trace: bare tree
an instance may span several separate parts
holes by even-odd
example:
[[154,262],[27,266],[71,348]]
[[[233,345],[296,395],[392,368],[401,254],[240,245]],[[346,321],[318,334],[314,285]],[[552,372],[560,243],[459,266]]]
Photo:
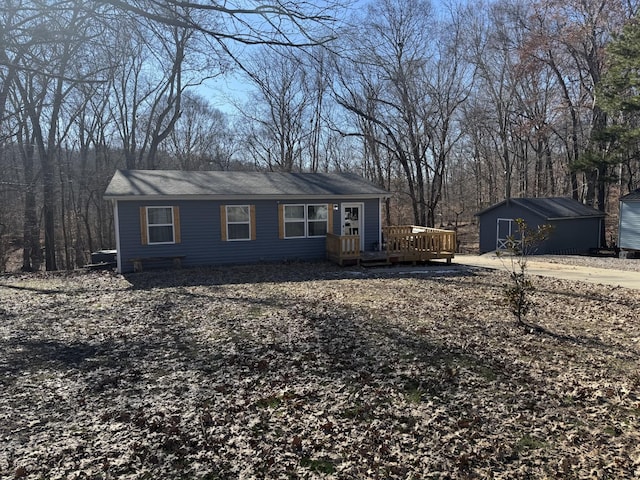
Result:
[[427,157],[426,170],[430,186],[427,201],[427,225],[436,225],[436,212],[442,198],[446,170],[450,163],[453,150],[458,144],[464,133],[461,123],[461,108],[469,97],[475,78],[475,67],[465,60],[465,31],[467,24],[468,10],[452,10],[450,20],[439,22],[438,40],[434,57],[428,69],[431,74],[426,80],[431,106],[431,113],[427,134],[429,138],[428,148],[430,153]]
[[[68,124],[62,126],[61,122],[66,100],[77,85],[92,76],[93,72],[86,72],[82,65],[73,64],[75,59],[86,54],[97,32],[93,30],[92,13],[86,10],[86,2],[78,1],[65,2],[64,9],[43,9],[37,17],[26,18],[25,21],[33,23],[30,31],[33,40],[31,49],[24,59],[29,65],[21,64],[20,73],[16,76],[15,83],[30,124],[31,132],[42,168],[45,263],[47,270],[56,270],[56,218],[55,158],[68,131]],[[78,112],[67,112],[67,118],[71,118]],[[27,16],[32,11],[27,9]]]
[[195,94],[186,94],[183,100],[181,116],[172,132],[164,143],[166,150],[175,160],[178,167],[185,170],[206,170],[211,169],[228,170],[235,147],[235,138],[230,130],[226,116],[223,112],[210,106],[203,97]]
[[[571,183],[575,198],[584,198],[586,202],[605,210],[607,183],[610,177],[609,167],[604,159],[608,146],[598,139],[598,133],[607,125],[607,117],[595,100],[595,90],[601,79],[605,65],[603,54],[605,46],[637,10],[636,2],[625,2],[621,0],[598,0],[579,2],[561,2],[554,0],[541,0],[533,4],[534,13],[528,20],[531,30],[527,53],[535,58],[548,64],[555,74],[571,122],[569,146],[572,174]],[[584,173],[585,192],[580,192],[576,172]]]
[[490,117],[495,129],[490,129],[496,155],[500,162],[499,168],[503,174],[504,198],[510,198],[512,194],[512,178],[514,171],[514,146],[511,142],[514,119],[517,114],[515,106],[517,99],[517,80],[515,70],[518,60],[517,45],[514,41],[513,23],[508,4],[492,4],[486,11],[487,17],[478,21],[475,26],[471,54],[478,73],[478,88],[475,93],[481,96],[479,100]]
[[252,57],[248,67],[243,70],[255,88],[251,96],[250,104],[243,109],[243,114],[251,124],[248,136],[248,144],[256,158],[269,170],[290,172],[304,169],[304,143],[310,134],[308,112],[310,99],[305,90],[305,82],[306,70],[301,58],[286,50],[269,49],[263,49]]
[[103,3],[129,13],[138,18],[145,18],[155,23],[203,34],[223,44],[236,43],[247,45],[268,45],[294,47],[312,46],[329,42],[333,39],[332,26],[336,21],[337,13],[343,6],[338,2],[287,2],[279,0],[267,2],[257,2],[251,5],[239,0],[228,1],[223,3],[175,0],[102,0]]
[[[399,186],[411,203],[414,223],[433,226],[435,222],[436,210],[441,198],[447,160],[459,134],[455,124],[455,114],[465,100],[472,76],[457,49],[461,24],[456,12],[449,21],[436,22],[429,3],[416,0],[396,2],[381,0],[370,5],[365,18],[352,20],[359,25],[350,35],[351,56],[356,62],[344,61],[337,64],[339,85],[335,93],[336,100],[357,119],[359,131],[346,133],[362,136],[367,155],[372,155],[372,164],[379,175],[383,172],[388,175],[401,171],[402,183],[392,183]],[[382,168],[382,158],[392,157],[398,168]],[[392,186],[390,177],[385,183]]]
[[183,79],[185,57],[191,35],[188,31],[162,25],[158,27],[133,19],[121,19],[128,28],[120,28],[114,35],[115,44],[109,55],[110,75],[112,94],[111,113],[125,153],[127,169],[142,168],[155,169],[157,162],[156,156],[159,146],[171,132],[180,116],[182,96],[189,83]]

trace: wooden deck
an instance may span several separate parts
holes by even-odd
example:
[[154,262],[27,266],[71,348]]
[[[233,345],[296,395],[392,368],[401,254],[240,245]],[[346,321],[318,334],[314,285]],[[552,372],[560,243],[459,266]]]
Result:
[[327,234],[327,258],[340,265],[365,263],[372,264],[413,263],[430,261],[436,259],[445,259],[449,264],[454,257],[456,249],[456,235],[454,231],[411,225],[397,226],[383,227],[383,250],[374,252],[360,252],[360,236],[343,236],[332,234]]
[[406,226],[397,226],[383,227],[383,236],[385,240],[387,255],[390,259],[395,258],[400,262],[423,262],[435,259],[446,259],[449,264],[453,258],[456,250],[456,233],[452,231],[412,225]]

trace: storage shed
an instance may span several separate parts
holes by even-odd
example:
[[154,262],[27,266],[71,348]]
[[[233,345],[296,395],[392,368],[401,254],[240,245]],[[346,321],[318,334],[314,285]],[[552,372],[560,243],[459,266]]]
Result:
[[618,245],[621,251],[640,251],[640,188],[620,198],[619,228],[618,233]]
[[154,170],[120,170],[115,173],[103,196],[114,204],[118,272],[132,272],[149,266],[203,266],[245,263],[325,259],[327,253],[327,236],[335,234],[355,237],[360,251],[379,249],[381,244],[381,203],[388,193],[358,175],[346,173],[284,173]]
[[516,236],[517,230],[516,219],[522,218],[530,229],[546,224],[552,225],[553,230],[548,239],[538,247],[535,253],[542,254],[563,254],[584,253],[593,248],[599,248],[601,235],[603,231],[605,213],[583,204],[570,198],[556,197],[554,198],[510,198],[485,209],[475,214],[479,219],[479,249],[481,253],[508,248],[508,240]]

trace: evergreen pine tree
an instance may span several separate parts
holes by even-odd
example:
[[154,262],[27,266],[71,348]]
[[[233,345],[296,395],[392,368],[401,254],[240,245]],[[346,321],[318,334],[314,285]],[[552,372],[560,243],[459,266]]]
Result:
[[596,133],[602,141],[610,143],[609,162],[626,164],[640,156],[640,22],[634,19],[624,27],[622,33],[613,40],[607,48],[607,61],[608,67],[599,84],[597,101],[600,106],[609,116],[609,122],[606,128]]

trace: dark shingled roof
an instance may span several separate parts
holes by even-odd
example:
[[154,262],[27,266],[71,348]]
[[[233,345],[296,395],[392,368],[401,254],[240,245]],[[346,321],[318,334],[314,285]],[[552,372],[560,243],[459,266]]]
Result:
[[105,191],[105,199],[131,199],[142,196],[154,198],[177,197],[183,198],[202,197],[236,198],[245,197],[281,198],[286,197],[334,197],[338,196],[361,197],[387,197],[389,193],[356,174],[344,173],[279,173],[212,171],[144,170],[117,170]]
[[[605,213],[591,207],[583,204],[571,198],[561,197],[555,197],[551,198],[512,198],[507,201],[526,209],[548,220],[560,219],[592,217],[605,217]],[[506,200],[475,214],[478,216],[505,204]]]
[[640,201],[640,188],[639,188],[627,194],[620,198],[621,201]]

